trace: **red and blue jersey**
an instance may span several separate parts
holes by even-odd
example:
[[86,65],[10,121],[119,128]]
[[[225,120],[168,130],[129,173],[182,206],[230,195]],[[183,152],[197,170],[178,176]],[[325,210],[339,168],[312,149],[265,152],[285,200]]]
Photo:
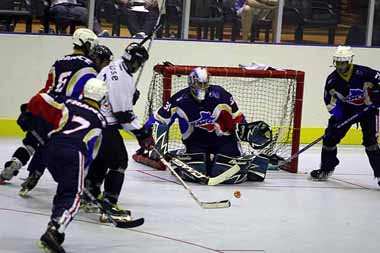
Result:
[[231,94],[220,86],[214,85],[210,85],[207,91],[206,98],[202,101],[197,101],[192,96],[189,88],[181,90],[172,96],[165,105],[158,110],[154,115],[154,119],[162,123],[169,125],[178,120],[179,127],[181,132],[184,143],[200,142],[205,143],[217,143],[220,136],[230,136],[232,131],[237,123],[244,122],[244,115],[239,111],[238,107]]

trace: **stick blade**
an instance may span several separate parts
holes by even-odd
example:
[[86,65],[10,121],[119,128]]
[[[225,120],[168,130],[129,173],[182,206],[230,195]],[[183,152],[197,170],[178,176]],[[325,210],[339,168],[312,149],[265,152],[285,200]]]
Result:
[[137,227],[143,225],[145,220],[143,219],[145,218],[140,218],[138,219],[137,219],[129,221],[114,221],[116,222],[115,226],[119,228],[130,228]]
[[231,207],[231,202],[228,200],[222,200],[224,201],[210,202],[201,202],[200,204],[202,208],[207,209],[214,209],[227,208]]
[[213,186],[221,183],[229,179],[237,173],[240,169],[240,167],[236,164],[221,174],[215,177],[209,179],[207,183],[209,186]]

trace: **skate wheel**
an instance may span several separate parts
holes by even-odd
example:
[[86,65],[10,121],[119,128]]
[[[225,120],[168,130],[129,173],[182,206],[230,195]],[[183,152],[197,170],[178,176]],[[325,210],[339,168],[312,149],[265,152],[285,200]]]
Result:
[[108,222],[108,217],[105,215],[103,214],[99,216],[99,221],[102,223],[108,223],[109,221]]

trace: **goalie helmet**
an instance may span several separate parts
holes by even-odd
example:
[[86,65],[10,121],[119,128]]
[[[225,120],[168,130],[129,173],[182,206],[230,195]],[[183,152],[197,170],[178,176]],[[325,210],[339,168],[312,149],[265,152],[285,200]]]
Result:
[[333,64],[336,69],[339,73],[345,73],[349,68],[352,63],[354,54],[353,53],[352,48],[349,46],[338,46],[333,56]]
[[146,50],[144,46],[140,45],[137,43],[130,43],[132,44],[128,45],[123,56],[122,57],[127,68],[131,73],[135,73],[144,63],[146,61],[149,59],[149,55],[147,50]]
[[202,67],[198,67],[194,69],[193,69],[189,75],[188,78],[188,82],[191,92],[191,93],[197,100],[201,101],[205,99],[207,90],[209,86],[209,75],[206,68]]
[[106,97],[107,93],[108,90],[106,85],[105,82],[96,78],[90,78],[86,83],[83,90],[83,99],[90,99],[99,103]]
[[90,29],[84,28],[78,28],[80,29],[76,29],[72,37],[73,41],[73,45],[80,48],[84,51],[87,56],[95,46],[98,45],[98,38],[96,34],[92,31]]

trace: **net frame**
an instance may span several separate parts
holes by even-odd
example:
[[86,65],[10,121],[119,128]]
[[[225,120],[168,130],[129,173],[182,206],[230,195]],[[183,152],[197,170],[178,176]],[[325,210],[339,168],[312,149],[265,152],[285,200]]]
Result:
[[[294,80],[295,82],[293,94],[287,94],[291,95],[294,102],[292,113],[292,127],[291,132],[287,133],[292,135],[291,140],[290,156],[295,154],[298,152],[300,143],[300,136],[302,113],[303,92],[304,86],[304,79],[305,73],[302,71],[285,69],[287,70],[255,70],[236,67],[222,67],[202,66],[206,67],[211,77],[233,77],[244,78],[285,79]],[[149,90],[148,97],[149,105],[146,109],[145,116],[151,115],[156,108],[157,110],[157,105],[152,105],[154,98],[155,85],[162,85],[162,106],[168,101],[172,94],[172,83],[175,76],[187,76],[194,68],[200,66],[174,65],[165,65],[159,64],[154,66],[154,75]],[[298,166],[298,158],[295,158],[281,168],[290,172],[296,173]],[[162,76],[162,81],[157,82],[156,77],[158,75]]]

